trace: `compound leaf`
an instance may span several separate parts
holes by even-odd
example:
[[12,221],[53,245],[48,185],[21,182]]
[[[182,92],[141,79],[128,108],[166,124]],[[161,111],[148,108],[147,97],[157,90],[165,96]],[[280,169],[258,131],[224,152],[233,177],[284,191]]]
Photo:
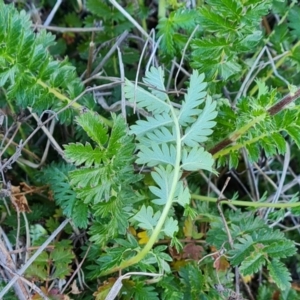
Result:
[[212,168],[214,161],[211,154],[204,150],[204,148],[194,147],[189,152],[185,149],[183,150],[182,157],[182,165],[181,165],[184,170],[188,171],[207,170],[211,172],[213,171]]
[[211,128],[215,126],[216,122],[212,121],[217,115],[217,113],[215,109],[216,107],[216,103],[212,101],[211,97],[207,97],[206,101],[205,106],[197,120],[189,127],[185,130],[184,136],[182,138],[182,142],[186,145],[192,147],[196,146],[200,143],[206,141],[209,135],[213,132]]
[[273,259],[268,263],[267,268],[269,271],[271,277],[277,285],[281,290],[284,290],[290,287],[290,283],[291,279],[289,272],[285,265],[281,262],[279,260]]

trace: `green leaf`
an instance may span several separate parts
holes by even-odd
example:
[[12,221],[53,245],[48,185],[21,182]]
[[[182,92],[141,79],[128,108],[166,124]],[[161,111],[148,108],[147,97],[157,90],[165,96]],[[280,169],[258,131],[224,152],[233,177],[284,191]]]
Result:
[[215,126],[216,122],[212,121],[217,116],[217,112],[215,111],[216,105],[216,103],[212,101],[211,97],[207,97],[207,99],[205,103],[205,106],[198,118],[191,126],[186,129],[182,138],[182,142],[186,145],[192,147],[197,146],[199,142],[200,143],[206,141],[209,135],[213,132],[211,128]]
[[234,33],[236,27],[235,24],[226,19],[220,14],[216,11],[211,10],[207,7],[206,6],[202,6],[199,10],[200,16],[199,15],[200,23],[206,30],[211,31],[216,31],[222,33],[228,33],[226,34]]
[[259,271],[265,263],[266,262],[263,251],[260,251],[258,246],[249,256],[244,259],[239,268],[239,269],[244,276],[249,275],[251,275]]
[[138,226],[143,229],[148,230],[153,230],[158,221],[162,212],[158,211],[154,214],[153,209],[151,206],[146,207],[144,204],[141,209],[133,218],[133,220],[138,221]]
[[166,202],[170,195],[170,191],[173,180],[174,174],[172,167],[168,164],[165,168],[161,166],[160,166],[154,169],[156,170],[150,173],[153,179],[158,186],[158,187],[154,186],[150,186],[149,188],[152,193],[159,198],[152,200],[152,202],[158,205],[165,205]]
[[103,154],[102,150],[98,147],[97,146],[94,150],[92,147],[88,142],[84,145],[80,143],[71,143],[67,145],[65,145],[65,155],[68,160],[73,163],[77,166],[84,164],[88,167],[90,167],[95,164],[100,164],[101,161],[104,155]]
[[126,300],[136,299],[137,300],[143,300],[147,299],[152,300],[159,300],[159,298],[157,292],[155,291],[153,286],[147,286],[142,282],[138,281],[133,284],[128,282],[127,284],[126,281],[123,281],[123,286],[122,291],[124,291],[123,299]]
[[239,243],[240,244],[234,244],[234,249],[229,251],[229,255],[233,258],[230,260],[233,266],[236,266],[240,264],[252,253],[254,249],[253,240],[249,235],[244,236],[246,237],[240,238],[238,239]]
[[137,155],[138,157],[136,161],[139,164],[145,164],[151,167],[161,164],[164,164],[175,165],[176,157],[176,150],[174,146],[163,143],[162,145],[158,145],[152,142],[151,147],[147,147],[143,145],[139,145],[138,147],[140,151],[139,151]]
[[183,181],[179,181],[176,187],[175,193],[175,197],[174,202],[178,203],[179,204],[183,207],[187,207],[185,206],[190,203],[190,200],[191,196],[188,187],[185,187]]
[[193,56],[197,61],[197,58],[202,59],[203,59],[209,56],[214,57],[221,55],[222,51],[226,50],[226,53],[228,50],[226,49],[230,47],[230,40],[227,39],[222,37],[218,38],[214,37],[209,37],[211,38],[199,39],[195,39],[192,44],[193,52]]
[[291,136],[296,143],[299,148],[300,148],[300,127],[296,125],[293,124],[292,126],[289,126],[285,128],[286,132]]
[[156,129],[163,127],[164,130],[166,126],[169,126],[173,124],[173,120],[172,119],[167,113],[163,113],[162,115],[156,115],[152,117],[146,117],[146,121],[142,120],[138,120],[134,126],[133,124],[130,128],[130,133],[135,135],[138,136],[144,135]]
[[194,147],[188,152],[185,148],[183,151],[182,156],[182,165],[181,165],[184,170],[191,171],[203,170],[207,170],[211,172],[213,171],[212,168],[214,161],[211,154],[204,150],[204,148]]
[[190,80],[190,86],[187,91],[187,94],[185,94],[185,100],[182,104],[179,114],[178,119],[180,125],[185,126],[189,124],[194,122],[201,111],[201,110],[196,108],[203,102],[205,97],[207,93],[203,91],[206,87],[208,83],[203,82],[204,78],[204,74],[199,75],[197,71],[193,71]]
[[173,219],[174,218],[171,217],[167,218],[163,228],[162,230],[167,236],[172,238],[174,235],[176,231],[177,233],[179,229],[178,226],[178,221]]
[[70,165],[64,164],[52,164],[42,172],[41,180],[50,184],[50,187],[54,194],[54,198],[56,203],[62,208],[64,214],[68,217],[72,217],[74,224],[80,228],[86,228],[88,223],[88,207],[77,199],[77,194],[72,188],[69,179],[68,173],[74,169],[74,167]]
[[[135,87],[134,84],[127,80],[125,82],[124,93],[125,91],[125,96],[131,103],[136,103],[138,107],[143,108],[147,108],[148,111],[155,113],[163,113],[163,112],[167,113],[171,110],[168,102],[169,100],[167,95],[165,91],[163,80],[163,74],[161,68],[157,69],[153,67],[147,73],[147,77],[143,79],[150,85],[149,89],[150,89],[152,93],[149,92],[144,89],[139,87]],[[154,77],[158,75],[158,78]]]
[[294,242],[286,239],[282,240],[279,240],[269,245],[264,248],[264,251],[273,258],[286,258],[286,257],[294,255],[297,251]]
[[107,129],[105,125],[103,124],[102,120],[99,116],[99,115],[93,112],[87,112],[82,114],[76,118],[77,123],[82,127],[91,139],[97,143],[100,147],[104,145],[107,141],[108,140]]
[[88,205],[85,203],[79,200],[78,199],[74,205],[72,213],[72,219],[74,223],[74,225],[80,228],[86,228],[88,223],[89,209]]
[[163,101],[167,101],[168,97],[165,90],[164,81],[164,73],[161,67],[156,68],[151,66],[150,70],[146,71],[145,77],[143,78],[143,82],[148,85],[148,87],[152,94]]
[[188,264],[180,269],[179,273],[181,282],[183,286],[181,290],[182,290],[184,294],[184,298],[182,299],[202,299],[198,297],[204,296],[204,288],[205,280],[201,272],[198,267],[192,264]]
[[173,143],[176,141],[176,137],[174,132],[174,128],[171,128],[169,129],[165,127],[161,127],[160,129],[157,129],[152,132],[145,134],[148,136],[139,138],[140,143],[147,147],[151,147],[152,143],[160,144],[167,143]]
[[274,259],[267,264],[267,268],[269,271],[271,277],[279,288],[282,290],[285,290],[289,288],[291,284],[290,285],[291,278],[288,270],[284,264],[278,260]]

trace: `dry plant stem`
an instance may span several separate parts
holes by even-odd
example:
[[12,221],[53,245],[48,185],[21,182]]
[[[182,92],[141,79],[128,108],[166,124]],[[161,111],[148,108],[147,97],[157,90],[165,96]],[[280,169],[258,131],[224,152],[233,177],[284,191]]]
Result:
[[127,273],[119,277],[118,279],[114,284],[110,291],[107,295],[105,299],[106,300],[114,300],[117,296],[122,287],[122,280],[125,279],[129,279],[131,276],[135,275],[139,275],[155,277],[160,277],[164,275],[162,274],[157,274],[142,272],[129,272],[131,273]]
[[197,25],[191,34],[184,47],[183,52],[181,58],[181,60],[179,64],[180,68],[179,67],[175,77],[174,82],[174,86],[176,91],[177,89],[177,81],[181,67],[183,63],[184,58],[187,48],[199,27],[199,25]]
[[220,194],[220,195],[217,200],[217,207],[224,225],[228,238],[229,243],[231,248],[233,248],[233,240],[225,218],[221,208],[220,202],[222,201],[223,192],[224,192],[231,178],[229,177],[228,177],[225,182]]
[[[209,187],[217,194],[219,198],[222,198],[222,193],[212,182],[205,174],[201,169],[199,172],[202,177],[206,182]],[[236,209],[233,205],[229,204],[229,205],[233,210],[237,210]]]
[[[222,201],[223,192],[224,192],[230,180],[230,177],[228,177],[225,182],[220,194],[220,195],[217,200],[216,205],[217,203],[217,208],[219,212],[221,218],[227,235],[228,237],[228,241],[231,249],[233,249],[233,240],[228,226],[225,217],[221,208],[220,202]],[[237,268],[235,268],[235,272],[236,276],[235,281],[236,288],[235,289],[237,294],[239,294],[239,283],[238,285],[239,277],[239,273],[237,270]]]
[[[26,232],[26,248],[28,249],[31,245],[30,233],[28,220],[25,212],[22,212],[22,215],[24,220]],[[29,257],[29,252],[26,252],[25,255],[25,261],[27,261]]]
[[[8,268],[7,265],[0,263],[2,267],[12,274],[12,275],[20,277],[19,278],[19,279],[33,290],[40,295],[42,299],[47,300],[52,300],[46,296],[40,288],[28,280],[23,277],[19,276],[19,275]],[[27,298],[30,299],[32,298]]]
[[14,255],[12,246],[6,234],[3,230],[1,226],[0,227],[0,240],[2,244],[2,239],[5,244],[6,249],[8,250],[12,259],[15,264],[17,260],[16,255]]
[[92,65],[92,64],[94,60],[94,52],[95,48],[94,37],[95,36],[94,32],[92,32],[91,43],[90,41],[89,48],[89,53],[88,57],[87,68],[85,76],[87,78],[89,78],[91,73]]
[[248,181],[250,188],[252,197],[251,198],[255,200],[253,201],[258,201],[260,198],[258,188],[256,183],[253,169],[253,165],[251,165],[248,156],[247,152],[244,147],[242,150],[242,152],[243,156],[246,167],[247,177],[248,177]]
[[[153,46],[152,52],[146,66],[146,70],[149,70],[150,68],[150,64],[157,66],[157,60],[153,60],[155,59],[155,54],[159,46],[159,44],[162,38],[162,36],[160,36],[157,41],[158,42],[155,42],[153,41],[154,48]],[[154,36],[154,33],[153,34]]]
[[4,147],[0,153],[0,159],[4,153],[5,153],[7,149],[13,141],[14,138],[19,130],[19,129],[21,125],[20,121],[19,123],[18,121],[16,128],[16,129],[13,134],[11,138],[9,140],[5,147]]
[[[23,148],[22,151],[23,152],[27,154],[27,155],[31,157],[35,160],[40,161],[40,159],[37,155],[25,148]],[[18,145],[18,144],[12,141],[10,141],[11,139],[7,137],[4,137],[3,134],[0,134],[0,139],[4,140],[2,141],[10,142],[11,144],[11,146],[17,147]]]
[[232,169],[232,170],[229,171],[230,175],[238,182],[241,187],[245,192],[251,200],[251,201],[255,201],[254,200],[251,193],[249,191],[243,182],[236,173],[236,171]]
[[118,55],[119,65],[120,73],[120,77],[122,82],[121,87],[121,109],[122,115],[126,123],[127,123],[126,116],[126,104],[125,93],[124,89],[125,75],[124,66],[122,58],[122,54],[119,47],[117,47]]
[[93,76],[98,73],[99,73],[100,69],[101,70],[108,60],[113,54],[120,45],[125,39],[128,35],[128,31],[124,31],[119,37],[116,42],[111,48],[107,54],[105,56],[100,63],[94,70],[91,75]]
[[[55,114],[51,116],[46,120],[37,125],[37,126],[33,132],[28,136],[24,142],[20,141],[20,143],[17,149],[15,154],[8,159],[2,166],[0,164],[0,171],[4,169],[9,166],[17,160],[21,154],[21,151],[23,148],[36,133],[37,131],[53,119],[60,113],[64,111],[75,104],[77,104],[76,107],[78,109],[82,109],[84,108],[80,105],[76,103],[85,93],[90,92],[101,89],[102,88],[107,86],[105,85],[101,85],[103,86],[89,88],[84,91],[78,96],[73,100],[68,103],[68,105],[60,110]],[[112,127],[112,122],[104,118],[100,115],[99,114],[100,117],[107,126]],[[112,84],[108,84],[109,87]]]
[[48,26],[52,21],[54,17],[62,2],[62,0],[57,0],[55,5],[50,13],[47,18],[45,22],[44,23],[45,26]]
[[[293,47],[292,49],[291,49],[280,59],[278,61],[275,65],[275,66],[277,69],[282,65],[286,58],[287,58],[291,55],[293,51],[300,46],[300,41],[298,41]],[[266,81],[271,77],[273,73],[273,69],[271,69],[264,78],[264,81]],[[250,95],[254,95],[256,92],[258,88],[258,87],[256,84],[249,93]]]
[[[97,103],[100,104],[103,109],[109,112],[116,112],[122,109],[122,102],[121,100],[116,102],[109,106],[105,100],[104,97],[100,96],[101,97],[97,97]],[[146,117],[149,116],[149,113],[142,109],[137,109],[137,112],[142,115]],[[128,101],[125,101],[125,105],[134,109],[136,109],[135,104]]]
[[0,292],[0,299],[4,298],[3,297],[8,291],[15,283],[18,279],[20,275],[21,277],[26,270],[42,252],[50,243],[70,221],[69,219],[65,219],[61,224],[49,237],[40,247],[30,258],[23,266],[20,270],[15,273],[18,274],[14,276],[10,281]]
[[277,186],[271,178],[264,173],[266,172],[262,172],[264,171],[255,163],[254,164],[255,168],[259,173],[261,175],[266,179],[266,181],[270,183],[275,190],[277,189]]
[[84,256],[74,272],[73,273],[64,287],[61,292],[63,294],[66,289],[70,284],[74,278],[75,276],[80,270],[89,252],[92,245],[91,243],[88,247],[88,248]]
[[[40,247],[36,246],[33,246],[28,248],[24,247],[20,248],[17,250],[10,250],[9,252],[10,254],[14,254],[23,252],[27,251],[28,252],[35,250],[36,250]],[[55,246],[54,246],[48,245],[50,246],[45,247],[45,249],[50,250],[54,250],[55,248]]]
[[117,8],[134,26],[139,30],[141,34],[145,36],[147,38],[149,38],[149,36],[148,34],[139,24],[123,7],[114,0],[109,0],[111,4]]
[[[290,148],[287,142],[286,145],[286,151],[284,159],[284,163],[282,172],[279,184],[276,190],[276,192],[272,200],[272,203],[277,203],[280,196],[281,195],[283,186],[285,181],[288,168],[291,156],[290,153]],[[268,218],[269,213],[275,209],[271,208],[268,208],[265,212],[264,219],[267,220]]]
[[[137,87],[138,79],[140,72],[142,61],[146,51],[148,44],[150,40],[151,36],[149,34],[149,36],[146,40],[143,47],[140,58],[139,59],[136,75],[135,80],[134,90],[136,91]],[[136,103],[135,98],[133,103],[134,105],[133,109],[134,107],[134,114],[136,111]],[[135,92],[134,95],[136,94]]]
[[[11,280],[12,276],[12,272],[15,272],[16,268],[16,267],[9,253],[2,242],[1,240],[0,243],[0,262],[1,266],[7,266],[5,273],[8,280]],[[25,300],[30,299],[30,295],[26,287],[22,281],[20,280],[19,275],[14,282],[14,290],[19,300]],[[4,293],[0,298],[1,300],[5,294]]]
[[[52,119],[52,120],[49,130],[46,126],[42,126],[41,128],[46,135],[48,139],[46,147],[42,158],[41,161],[38,166],[39,167],[43,164],[46,159],[48,153],[49,145],[49,141],[53,147],[58,153],[60,155],[63,157],[64,155],[64,153],[60,146],[56,141],[53,136],[54,129],[55,125],[55,119]],[[40,121],[41,122],[39,117],[34,113],[32,113],[32,115],[39,125]],[[54,115],[56,116],[55,112]]]
[[103,31],[103,27],[96,27],[78,28],[73,27],[71,28],[66,27],[48,26],[36,24],[35,24],[31,27],[38,28],[39,28],[51,31],[59,32],[63,33],[67,32],[82,33],[96,32]]

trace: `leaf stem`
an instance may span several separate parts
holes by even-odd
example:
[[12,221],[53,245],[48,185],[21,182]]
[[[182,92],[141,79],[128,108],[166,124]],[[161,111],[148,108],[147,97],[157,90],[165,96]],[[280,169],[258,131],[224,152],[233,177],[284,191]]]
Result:
[[[255,208],[264,208],[266,207],[283,209],[287,208],[291,208],[300,207],[300,203],[299,202],[295,203],[271,203],[255,202],[236,200],[223,200],[219,203],[224,204],[238,206],[252,207]],[[216,203],[219,201],[218,198],[209,197],[200,195],[192,194],[191,197],[193,199],[203,201]]]
[[148,253],[152,248],[156,241],[160,233],[167,218],[169,211],[172,206],[176,187],[181,176],[180,168],[181,156],[181,141],[180,126],[175,112],[172,105],[171,106],[170,100],[168,100],[171,110],[172,117],[174,122],[176,135],[176,159],[173,174],[173,179],[169,195],[161,215],[155,228],[152,234],[147,243],[141,251],[136,255],[128,260],[123,262],[118,266],[100,273],[100,276],[102,276],[119,271],[137,263],[143,259]]
[[250,122],[245,125],[231,134],[230,133],[229,137],[223,140],[216,145],[208,151],[213,155],[213,156],[215,159],[219,157],[222,153],[221,151],[227,146],[228,146],[234,142],[245,133],[253,126],[260,122],[261,121],[266,117],[266,113],[264,113],[259,116],[255,118]]
[[264,113],[263,113],[241,128],[237,130],[221,141],[212,148],[209,151],[215,159],[228,153],[235,148],[233,147],[229,148],[225,148],[237,140],[252,127],[264,119],[268,115],[273,116],[281,111],[289,104],[297,100],[300,96],[300,88],[298,88],[296,92],[290,93],[284,97],[270,108]]
[[[44,82],[42,80],[38,79],[37,82],[39,85],[46,89],[55,96],[62,101],[65,101],[69,104],[66,104],[70,106],[74,109],[78,111],[80,111],[84,109],[85,107],[76,102],[78,100],[82,97],[87,90],[80,94],[76,99],[72,100],[68,98],[68,97],[61,93],[56,89],[49,86]],[[111,121],[99,114],[100,119],[102,120],[104,124],[105,124],[109,127],[112,127],[112,121]]]

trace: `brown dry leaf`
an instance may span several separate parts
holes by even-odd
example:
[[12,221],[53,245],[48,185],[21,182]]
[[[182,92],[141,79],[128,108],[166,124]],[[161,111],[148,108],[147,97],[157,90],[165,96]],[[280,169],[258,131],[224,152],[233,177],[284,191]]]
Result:
[[20,187],[18,186],[13,186],[12,184],[11,189],[11,200],[15,205],[20,212],[26,212],[28,213],[32,211],[30,210],[26,196],[22,193],[21,194]]
[[191,243],[186,244],[184,248],[183,249],[183,253],[182,257],[184,258],[191,259],[198,261],[202,256],[202,253],[204,250],[202,246],[198,245],[195,243],[191,242]]
[[300,282],[292,282],[292,288],[297,291],[300,291]]
[[170,247],[169,245],[169,253],[174,260],[178,260],[182,259],[182,254],[178,252],[176,248],[174,247]]
[[33,193],[35,188],[28,185],[24,182],[22,182],[21,181],[20,186],[23,192],[31,192],[31,194]]
[[77,285],[76,280],[74,280],[71,286],[71,293],[77,295],[75,294],[79,294],[82,292],[78,289]]
[[213,265],[216,270],[219,271],[223,271],[227,270],[230,266],[229,261],[228,263],[227,259],[223,256],[216,258]]
[[112,287],[116,281],[118,279],[114,278],[109,278],[108,280],[103,283],[104,284],[100,286],[97,291],[93,293],[93,295],[95,298],[95,300],[105,300],[106,297]]
[[173,270],[178,271],[183,267],[188,264],[188,261],[186,260],[177,260],[179,261],[172,262],[171,265]]

